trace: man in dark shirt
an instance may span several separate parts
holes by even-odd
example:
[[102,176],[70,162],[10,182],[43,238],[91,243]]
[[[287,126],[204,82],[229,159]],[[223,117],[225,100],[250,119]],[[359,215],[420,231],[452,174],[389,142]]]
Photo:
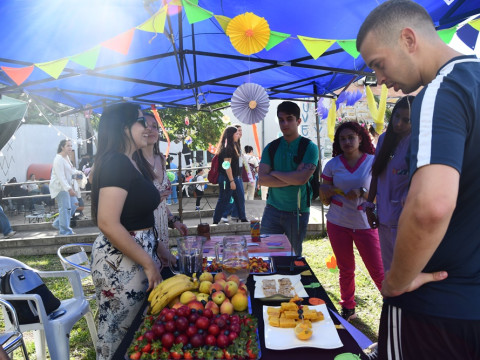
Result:
[[357,47],[366,63],[376,74],[378,83],[408,93],[425,86],[416,97],[411,110],[412,133],[409,158],[411,182],[405,205],[399,221],[398,231],[392,265],[383,282],[382,293],[385,297],[379,332],[379,359],[480,359],[480,258],[480,228],[478,224],[480,181],[480,168],[477,163],[480,156],[480,62],[474,57],[464,56],[446,45],[439,37],[430,17],[423,7],[409,0],[389,0],[372,11],[363,24],[357,37]]

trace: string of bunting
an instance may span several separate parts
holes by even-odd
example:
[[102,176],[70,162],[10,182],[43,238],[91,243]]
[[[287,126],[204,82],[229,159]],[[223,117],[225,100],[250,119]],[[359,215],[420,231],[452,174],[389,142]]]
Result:
[[[251,54],[256,53],[264,49],[268,51],[288,38],[297,39],[302,43],[306,50],[314,59],[318,59],[326,50],[336,43],[346,52],[354,58],[358,58],[359,53],[356,49],[356,39],[325,39],[299,35],[293,36],[289,34],[271,30],[266,20],[252,13],[241,14],[233,19],[222,15],[217,15],[208,10],[198,6],[198,0],[171,0],[156,13],[140,25],[101,43],[96,46],[81,53],[42,63],[37,63],[24,67],[14,67],[0,66],[1,70],[19,86],[27,80],[36,67],[56,79],[61,75],[68,62],[72,61],[91,70],[95,69],[101,48],[106,48],[124,55],[128,54],[135,30],[156,33],[150,42],[159,34],[163,34],[167,14],[169,6],[182,6],[189,23],[193,24],[214,17],[225,33],[230,37],[233,47],[242,54]],[[457,30],[458,26],[447,29],[439,30],[438,34],[445,43],[449,44]],[[465,24],[480,32],[480,19],[475,19]],[[229,23],[234,20],[229,30]]]

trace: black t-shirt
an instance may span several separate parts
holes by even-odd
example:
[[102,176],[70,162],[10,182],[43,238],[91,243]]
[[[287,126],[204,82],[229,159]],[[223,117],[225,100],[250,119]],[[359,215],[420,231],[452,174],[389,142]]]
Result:
[[219,157],[219,168],[220,172],[226,176],[227,176],[226,171],[222,166],[223,163],[225,158],[231,158],[231,162],[230,167],[232,170],[233,177],[237,177],[240,176],[239,165],[239,158],[236,152],[237,151],[235,151],[231,149],[225,148],[220,152]]
[[103,187],[120,187],[128,192],[121,215],[120,222],[128,231],[143,229],[154,226],[154,217],[153,212],[158,206],[160,202],[160,194],[151,181],[138,172],[126,155],[118,153],[114,153],[100,170],[99,181],[99,189]]

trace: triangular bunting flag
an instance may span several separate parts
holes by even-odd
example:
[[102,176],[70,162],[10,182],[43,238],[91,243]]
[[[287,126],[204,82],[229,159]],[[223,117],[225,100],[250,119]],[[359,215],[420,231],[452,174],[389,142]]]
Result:
[[368,87],[367,85],[366,90],[367,104],[371,115],[373,120],[376,121],[376,120],[378,116],[378,107],[377,107],[373,93],[369,85]]
[[17,85],[21,85],[30,75],[34,69],[34,65],[29,66],[21,68],[14,68],[3,66],[1,68]]
[[120,53],[127,56],[134,34],[135,28],[133,28],[123,33],[100,44],[104,47]]
[[333,99],[329,100],[331,101],[330,107],[327,119],[327,134],[333,144],[334,138],[335,127],[336,113],[337,110],[336,105],[336,101]]
[[93,70],[95,68],[101,47],[100,46],[96,46],[96,47],[83,53],[73,56],[70,57],[70,61],[71,60],[76,63],[85,67]]
[[440,38],[447,44],[449,44],[457,30],[457,26],[455,26],[451,28],[438,31],[437,32]]
[[477,30],[480,31],[480,19],[475,19],[477,20],[473,20],[468,23],[471,26]]
[[166,5],[162,8],[155,14],[149,19],[142,24],[138,26],[137,25],[137,29],[148,32],[159,33],[163,33],[166,19],[167,11],[168,6]]
[[356,47],[356,40],[337,40],[337,42],[343,50],[344,50],[354,58],[356,59],[360,54],[357,50]]
[[231,18],[221,15],[214,15],[214,16],[219,24],[222,28],[225,33],[229,22],[230,22]]
[[270,37],[268,42],[265,48],[267,51],[271,49],[291,36],[290,35],[290,34],[283,33],[274,31],[270,31]]
[[60,59],[48,62],[35,64],[35,66],[36,66],[45,72],[52,77],[56,79],[58,79],[58,78],[66,66],[69,60],[68,58],[62,58],[64,59]]
[[213,16],[213,13],[200,7],[193,2],[189,0],[182,0],[182,3],[189,23],[192,24],[205,20]]
[[375,131],[380,134],[383,132],[384,125],[385,121],[386,103],[388,93],[388,89],[386,85],[382,84],[381,94],[378,109],[377,119],[375,119],[375,125],[376,123]]
[[316,59],[322,55],[335,41],[336,40],[330,40],[314,38],[299,35],[297,36],[311,56],[315,59]]
[[[175,6],[182,6],[182,1],[180,0],[171,0],[168,4],[168,5]],[[196,3],[197,4],[198,4],[198,0],[191,0],[191,1]]]

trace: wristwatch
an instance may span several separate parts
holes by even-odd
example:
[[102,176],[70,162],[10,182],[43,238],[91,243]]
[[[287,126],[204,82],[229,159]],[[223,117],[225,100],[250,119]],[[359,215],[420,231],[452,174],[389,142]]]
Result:
[[360,197],[361,197],[365,196],[363,195],[369,192],[368,191],[365,187],[362,187],[358,190],[360,190]]

